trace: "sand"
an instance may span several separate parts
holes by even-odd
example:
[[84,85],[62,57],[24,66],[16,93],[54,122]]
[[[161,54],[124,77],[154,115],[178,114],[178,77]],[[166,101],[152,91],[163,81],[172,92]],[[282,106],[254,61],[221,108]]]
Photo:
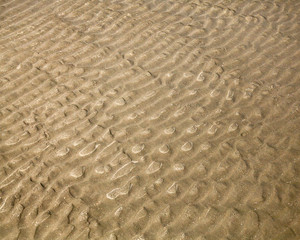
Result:
[[0,6],[0,240],[61,239],[150,240],[157,239],[192,240],[274,240],[300,239],[300,0],[253,1],[229,0],[148,0],[1,0]]

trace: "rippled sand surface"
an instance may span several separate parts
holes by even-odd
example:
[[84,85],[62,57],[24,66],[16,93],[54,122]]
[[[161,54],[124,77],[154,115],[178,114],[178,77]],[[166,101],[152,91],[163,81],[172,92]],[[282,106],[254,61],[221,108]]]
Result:
[[1,0],[0,6],[0,240],[63,240],[67,239],[144,240],[164,239],[181,240],[283,240],[300,239],[300,0],[251,1],[245,0],[148,0]]

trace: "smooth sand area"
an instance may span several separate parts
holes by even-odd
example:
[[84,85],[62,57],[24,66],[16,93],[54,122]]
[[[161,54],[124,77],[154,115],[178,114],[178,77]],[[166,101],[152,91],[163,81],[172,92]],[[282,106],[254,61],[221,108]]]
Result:
[[116,0],[0,0],[0,240],[7,240],[207,240],[300,240],[300,0]]

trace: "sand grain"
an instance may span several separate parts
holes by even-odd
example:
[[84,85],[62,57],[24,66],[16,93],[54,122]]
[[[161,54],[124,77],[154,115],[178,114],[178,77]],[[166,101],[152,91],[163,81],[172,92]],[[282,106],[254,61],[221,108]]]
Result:
[[300,238],[300,2],[296,0],[253,1],[239,0],[198,1],[194,0],[119,0],[115,1],[97,0],[2,0],[0,6],[0,239],[6,240],[79,239],[143,240],[162,239],[190,240],[241,239],[256,240],[269,239],[296,240]]

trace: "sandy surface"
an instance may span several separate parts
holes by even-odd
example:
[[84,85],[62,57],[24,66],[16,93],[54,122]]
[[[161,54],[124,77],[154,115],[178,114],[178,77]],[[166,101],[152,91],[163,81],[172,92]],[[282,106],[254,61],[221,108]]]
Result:
[[110,1],[92,0],[0,0],[0,240],[62,239],[150,240],[154,239],[195,240],[256,240],[273,239],[280,240],[300,239],[300,1],[258,1],[222,0],[218,1],[184,0],[147,1],[135,0]]

